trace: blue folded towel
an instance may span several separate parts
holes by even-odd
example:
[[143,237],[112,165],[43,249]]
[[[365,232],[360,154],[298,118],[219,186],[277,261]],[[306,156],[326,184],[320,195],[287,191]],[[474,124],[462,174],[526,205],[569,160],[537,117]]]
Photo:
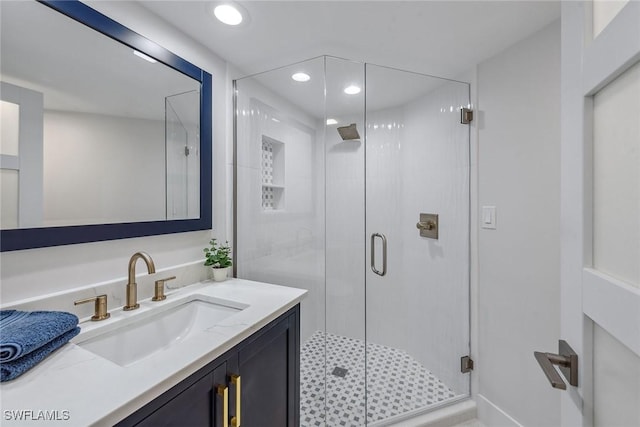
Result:
[[73,314],[65,312],[43,311],[28,312],[13,310],[1,310],[0,315],[0,362],[10,362],[28,354],[75,328],[78,323],[78,318]]
[[21,357],[9,362],[4,362],[0,363],[0,383],[14,379],[35,366],[53,352],[64,345],[75,336],[79,334],[80,328],[77,327],[57,337],[40,347]]

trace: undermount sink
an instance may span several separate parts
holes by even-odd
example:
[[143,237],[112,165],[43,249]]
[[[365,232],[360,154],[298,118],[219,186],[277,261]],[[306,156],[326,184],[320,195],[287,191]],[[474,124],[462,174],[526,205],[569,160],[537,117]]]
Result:
[[159,351],[170,348],[190,337],[211,327],[243,309],[200,299],[192,299],[181,304],[131,322],[127,322],[116,329],[107,331],[97,336],[77,343],[80,347],[122,366],[128,366]]

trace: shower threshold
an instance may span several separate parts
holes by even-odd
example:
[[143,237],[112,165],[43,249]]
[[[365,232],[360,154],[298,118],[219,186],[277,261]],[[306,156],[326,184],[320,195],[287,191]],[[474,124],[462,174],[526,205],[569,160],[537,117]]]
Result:
[[333,426],[361,427],[367,424],[371,424],[409,412],[427,408],[460,396],[404,351],[372,343],[366,345],[367,355],[368,395],[365,386],[365,344],[362,340],[316,331],[301,347],[300,427]]

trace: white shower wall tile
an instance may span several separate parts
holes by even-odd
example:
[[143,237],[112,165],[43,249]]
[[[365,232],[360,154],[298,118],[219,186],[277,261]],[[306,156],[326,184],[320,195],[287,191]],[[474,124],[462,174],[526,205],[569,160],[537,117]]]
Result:
[[[365,308],[364,277],[365,249],[364,238],[365,228],[364,143],[353,141],[342,141],[337,131],[331,126],[325,135],[324,147],[326,159],[325,182],[326,266],[326,303],[329,310],[326,321],[326,330],[337,335],[359,338],[364,336],[365,324],[363,315]],[[355,123],[359,129],[363,129],[362,116],[355,115],[341,118],[343,123]]]
[[[325,308],[324,289],[324,218],[317,213],[324,211],[324,190],[322,174],[324,167],[323,145],[316,142],[317,131],[314,127],[325,123],[315,123],[298,109],[285,103],[252,79],[238,81],[239,111],[245,110],[245,115],[240,114],[238,122],[237,237],[238,277],[268,282],[285,286],[303,287],[310,292],[302,302],[301,337],[305,338],[315,331],[324,327]],[[274,146],[279,145],[279,152],[274,148],[267,160],[273,159],[272,186],[264,185],[262,158],[264,154],[262,148],[263,136],[269,138]],[[285,209],[263,209],[263,202],[277,201],[279,196],[286,204]],[[283,119],[278,122],[271,120],[276,117]],[[280,161],[281,168],[274,164]]]

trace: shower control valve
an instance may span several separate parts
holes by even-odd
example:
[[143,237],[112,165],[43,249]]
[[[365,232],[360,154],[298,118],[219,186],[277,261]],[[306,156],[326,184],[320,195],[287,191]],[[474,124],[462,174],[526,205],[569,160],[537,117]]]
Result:
[[420,236],[434,239],[438,239],[438,215],[436,214],[420,213],[419,221],[416,225],[417,229],[420,230]]
[[425,223],[426,222],[418,222],[416,225],[417,228],[421,230],[433,230],[436,226],[436,225],[435,221],[431,220],[429,220]]

